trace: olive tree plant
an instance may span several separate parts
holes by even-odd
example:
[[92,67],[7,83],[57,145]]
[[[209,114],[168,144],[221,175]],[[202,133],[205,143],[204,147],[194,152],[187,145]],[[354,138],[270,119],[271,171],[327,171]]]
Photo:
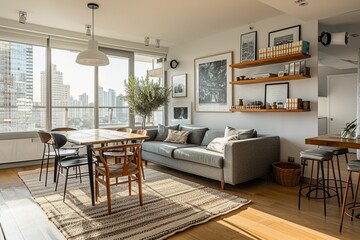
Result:
[[126,98],[128,101],[130,110],[138,114],[142,117],[142,129],[145,129],[146,125],[146,117],[150,116],[151,113],[159,108],[169,102],[169,96],[172,88],[161,86],[161,84],[154,81],[148,75],[144,78],[138,78],[131,76],[125,83],[125,88]]

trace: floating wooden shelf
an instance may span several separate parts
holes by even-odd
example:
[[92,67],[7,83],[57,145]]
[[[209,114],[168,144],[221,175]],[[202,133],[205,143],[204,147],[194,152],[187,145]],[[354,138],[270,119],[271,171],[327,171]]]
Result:
[[309,78],[311,77],[310,75],[298,74],[296,75],[291,75],[279,77],[263,78],[254,79],[246,80],[231,81],[230,84],[251,84],[267,82],[285,81],[303,79]]
[[310,112],[310,110],[298,109],[286,110],[288,109],[230,109],[231,112]]
[[304,59],[306,58],[310,58],[311,56],[312,55],[301,53],[297,53],[299,54],[294,54],[272,58],[263,59],[252,61],[251,61],[240,63],[231,64],[230,67],[235,68],[247,68],[260,66],[273,64],[286,62]]

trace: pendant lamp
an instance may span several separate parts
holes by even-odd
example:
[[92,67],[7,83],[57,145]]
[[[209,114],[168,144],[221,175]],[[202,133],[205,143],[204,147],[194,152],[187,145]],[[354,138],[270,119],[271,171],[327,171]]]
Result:
[[98,50],[98,43],[94,38],[94,28],[95,30],[94,23],[94,10],[99,8],[99,5],[94,3],[90,3],[86,6],[88,6],[88,8],[92,9],[92,36],[91,40],[88,41],[88,49],[84,51],[79,53],[76,60],[76,63],[83,65],[94,66],[102,66],[107,65],[109,64],[109,60],[107,56],[102,52]]

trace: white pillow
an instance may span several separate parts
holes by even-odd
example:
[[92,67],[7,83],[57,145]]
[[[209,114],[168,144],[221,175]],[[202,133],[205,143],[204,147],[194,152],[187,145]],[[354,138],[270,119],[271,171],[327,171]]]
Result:
[[222,153],[224,152],[225,144],[229,142],[230,141],[237,140],[238,138],[238,136],[236,135],[231,135],[231,136],[216,138],[213,139],[208,145],[206,149],[209,150],[218,152]]
[[250,138],[254,137],[254,129],[245,129],[241,130],[241,129],[238,130],[232,127],[227,126],[225,129],[224,137],[235,135],[237,135],[239,140],[244,139]]

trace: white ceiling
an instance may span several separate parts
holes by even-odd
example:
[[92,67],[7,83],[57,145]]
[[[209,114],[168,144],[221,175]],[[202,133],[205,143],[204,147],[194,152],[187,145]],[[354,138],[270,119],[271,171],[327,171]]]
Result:
[[[293,0],[126,0],[96,0],[100,7],[95,13],[95,35],[110,38],[143,43],[145,35],[152,39],[151,44],[154,44],[154,39],[159,38],[162,46],[170,46],[183,43],[240,26],[246,25],[281,14],[287,13],[304,20],[321,19],[352,11],[360,8],[360,0],[348,0],[344,1],[334,0],[306,0],[310,3],[304,7],[297,6]],[[86,7],[91,0],[0,0],[0,18],[8,20],[18,21],[18,11],[27,11],[27,25],[35,24],[54,28],[77,32],[85,34],[85,24],[91,24],[91,10]]]

